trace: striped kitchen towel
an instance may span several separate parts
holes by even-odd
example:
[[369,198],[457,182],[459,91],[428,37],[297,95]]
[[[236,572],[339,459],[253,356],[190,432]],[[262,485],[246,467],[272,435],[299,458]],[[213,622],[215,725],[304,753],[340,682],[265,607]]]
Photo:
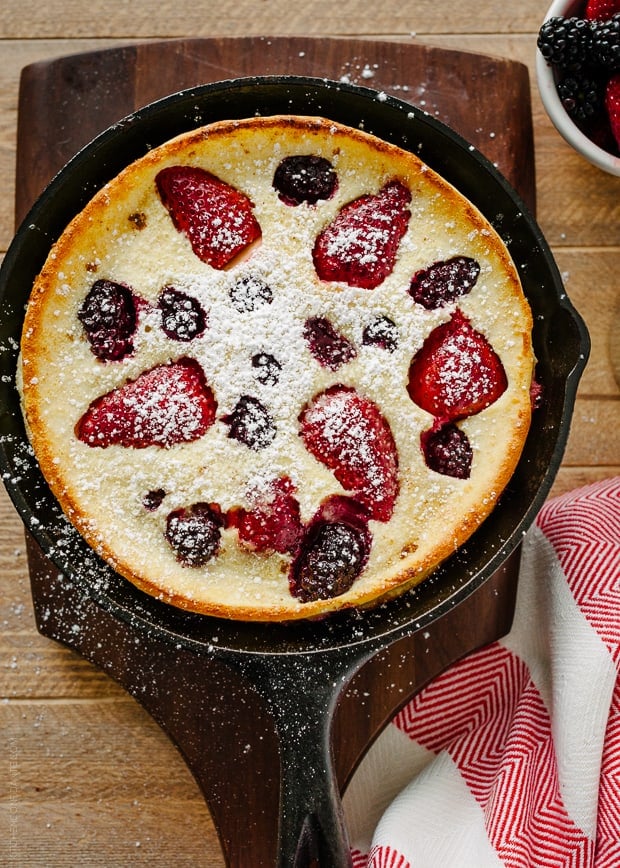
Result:
[[599,482],[547,501],[524,540],[515,617],[511,633],[450,667],[408,703],[377,740],[358,769],[344,798],[355,868],[566,868],[618,868],[620,864],[620,504],[620,477]]

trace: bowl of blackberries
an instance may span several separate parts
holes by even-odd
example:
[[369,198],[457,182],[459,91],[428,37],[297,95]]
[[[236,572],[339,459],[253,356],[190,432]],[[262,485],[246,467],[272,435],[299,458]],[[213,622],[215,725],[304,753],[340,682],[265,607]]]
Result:
[[536,67],[539,90],[547,113],[561,136],[592,164],[614,175],[620,176],[620,0],[554,0],[538,33]]

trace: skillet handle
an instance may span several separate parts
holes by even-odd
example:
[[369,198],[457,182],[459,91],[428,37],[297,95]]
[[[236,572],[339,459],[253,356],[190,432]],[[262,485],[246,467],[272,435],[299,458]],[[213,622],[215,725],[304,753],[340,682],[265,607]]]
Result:
[[352,864],[339,789],[336,781],[330,740],[331,716],[328,704],[329,699],[313,692],[313,695],[298,696],[297,715],[282,716],[277,725],[280,743],[281,773],[280,813],[278,868],[347,868]]
[[266,699],[274,719],[278,736],[280,757],[280,793],[277,868],[350,868],[352,862],[342,803],[334,766],[331,735],[332,721],[338,698],[358,666],[351,667],[344,659],[332,661],[321,655],[316,657],[293,654],[281,656],[265,664],[256,660],[250,676],[258,690]]

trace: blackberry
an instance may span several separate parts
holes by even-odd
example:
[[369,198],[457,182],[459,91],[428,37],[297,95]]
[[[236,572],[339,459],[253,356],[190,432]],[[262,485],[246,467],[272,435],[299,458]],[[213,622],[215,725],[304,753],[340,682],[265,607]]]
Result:
[[613,72],[620,69],[620,13],[616,13],[611,19],[594,23],[593,32],[593,60],[606,71]]
[[218,509],[209,504],[200,502],[186,508],[177,509],[168,515],[166,521],[165,537],[175,553],[178,561],[185,566],[192,567],[202,566],[218,554],[220,543],[220,529],[223,524],[222,517]]
[[256,398],[246,395],[242,395],[231,413],[222,417],[222,421],[229,426],[229,437],[242,443],[252,450],[258,450],[268,447],[276,436],[276,428],[273,420],[266,407]]
[[273,186],[278,192],[280,197],[286,204],[295,206],[305,202],[310,205],[314,205],[319,200],[326,200],[332,197],[338,184],[337,175],[331,163],[323,157],[310,155],[295,155],[284,158],[277,168],[273,180]]
[[332,324],[326,317],[311,317],[305,321],[303,334],[310,351],[319,364],[333,371],[352,360],[357,354],[354,347],[347,338],[337,332]]
[[409,292],[415,301],[428,310],[433,310],[453,302],[461,296],[469,293],[477,281],[480,271],[480,266],[478,262],[470,257],[456,256],[449,259],[435,262],[429,267],[416,273],[411,281]]
[[567,18],[557,16],[546,20],[540,29],[537,42],[538,47],[545,60],[550,64],[566,70],[578,71],[590,63],[593,45],[593,29],[587,20],[575,17]]
[[583,122],[595,117],[603,109],[603,86],[598,78],[588,75],[568,75],[558,81],[557,86],[557,91],[561,101],[567,113],[576,121]]
[[432,470],[440,474],[460,479],[469,479],[473,457],[473,451],[469,440],[465,432],[453,423],[447,422],[437,429],[424,432],[421,437],[421,444],[427,466]]
[[352,526],[339,522],[320,522],[309,534],[300,555],[294,564],[293,571],[292,593],[303,602],[332,598],[347,592],[363,569],[367,555],[366,547],[367,543],[364,532]]
[[153,512],[157,510],[163,501],[166,495],[166,491],[161,488],[155,489],[146,492],[142,499],[142,503],[145,509],[150,512]]
[[132,291],[127,286],[105,279],[100,279],[93,284],[76,315],[82,324],[92,352],[101,361],[120,361],[133,352],[133,337],[137,327],[137,313],[135,301]]
[[255,371],[256,378],[261,384],[266,385],[275,386],[278,382],[281,372],[282,366],[274,356],[263,351],[252,356],[251,363]]
[[240,313],[246,313],[255,311],[258,307],[272,303],[273,297],[273,292],[270,286],[265,283],[261,278],[253,275],[239,277],[229,290],[229,296],[234,307]]
[[206,313],[200,304],[195,298],[169,285],[161,293],[158,300],[158,306],[162,314],[162,329],[169,338],[182,342],[187,342],[202,334],[206,327]]
[[362,343],[365,345],[374,345],[386,350],[391,353],[397,348],[399,335],[398,329],[393,320],[386,316],[378,316],[363,329]]

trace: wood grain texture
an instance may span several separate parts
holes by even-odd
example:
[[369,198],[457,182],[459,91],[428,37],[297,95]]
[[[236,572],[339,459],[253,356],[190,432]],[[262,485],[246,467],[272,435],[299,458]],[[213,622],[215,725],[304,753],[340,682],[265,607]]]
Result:
[[[21,76],[16,176],[16,217],[19,222],[45,183],[79,149],[103,129],[143,105],[168,94],[208,81],[253,74],[294,73],[372,82],[375,88],[414,101],[458,130],[497,164],[501,161],[509,179],[534,211],[535,199],[530,94],[526,66],[511,61],[416,44],[397,42],[273,37],[266,39],[177,40],[111,49],[28,65]],[[34,592],[41,630],[48,636],[60,637],[116,678],[143,703],[180,746],[204,790],[230,865],[270,864],[277,846],[278,747],[261,703],[232,670],[221,675],[215,662],[192,657],[186,662],[179,653],[173,662],[153,638],[146,652],[144,638],[118,624],[57,582],[35,547],[31,547]],[[515,572],[504,571],[479,594],[441,621],[431,646],[415,637],[390,648],[363,670],[340,703],[334,730],[334,750],[339,780],[343,786],[363,753],[385,723],[416,689],[456,658],[506,631],[511,615]],[[243,708],[244,716],[220,722],[215,708],[228,715]],[[153,687],[148,675],[152,656],[160,660]],[[260,754],[256,754],[256,731],[261,733]],[[245,714],[250,714],[251,730],[244,731]],[[213,701],[225,691],[225,703]],[[50,130],[58,131],[50,147]],[[462,630],[464,622],[478,628]],[[372,694],[372,703],[359,698]],[[159,75],[150,74],[157,62]],[[235,700],[235,689],[244,699]]]
[[87,8],[81,0],[51,0],[43,7],[34,0],[25,0],[21,3],[9,2],[0,20],[0,36],[4,38],[103,37],[128,37],[141,38],[169,36],[184,37],[190,34],[203,37],[226,35],[362,35],[376,37],[437,33],[496,33],[499,21],[511,33],[532,32],[537,27],[546,7],[536,0],[515,4],[508,14],[503,0],[479,0],[475,10],[464,4],[452,4],[449,8],[431,0],[418,0],[413,4],[405,4],[397,0],[385,0],[380,7],[351,0],[335,4],[329,0],[316,0],[311,4],[294,4],[287,0],[238,0],[234,3],[204,4],[146,1],[138,4],[115,3],[112,8],[102,0],[94,0]]
[[[535,84],[534,55],[534,24],[527,33],[471,33],[457,34],[448,32],[426,35],[421,30],[416,36],[396,34],[393,39],[407,45],[418,42],[454,50],[465,50],[517,61],[527,66],[530,78],[536,161],[537,195],[537,218],[548,240],[556,250],[572,245],[584,248],[594,270],[598,264],[593,247],[618,248],[620,244],[620,180],[606,176],[573,153],[557,133],[544,112]],[[40,61],[128,44],[125,39],[59,38],[58,21],[55,21],[55,38],[0,40],[0,251],[5,250],[13,234],[14,202],[14,174],[16,155],[17,99],[20,72],[23,67]],[[351,75],[353,80],[363,84],[373,82],[363,77],[363,67],[344,56],[335,70],[336,75]],[[528,0],[529,17],[533,23],[540,14],[540,5]],[[488,128],[485,135],[489,136],[496,131]],[[444,23],[449,29],[451,21]]]
[[[493,162],[502,164],[502,171],[513,186],[518,188],[531,210],[535,210],[532,132],[527,67],[500,58],[395,41],[276,38],[182,40],[134,45],[30,65],[22,74],[17,166],[18,179],[17,220],[22,220],[25,210],[40,192],[40,181],[46,182],[74,153],[104,129],[140,107],[166,95],[204,83],[258,74],[288,74],[313,75],[365,84],[415,104],[460,132]],[[49,137],[52,115],[58,134],[50,146]],[[35,161],[37,172],[28,170]],[[80,123],[75,123],[75,112],[79,113]],[[157,65],[157,77],[150,72]]]
[[[0,252],[6,249],[13,233],[19,78],[22,67],[52,58],[161,38],[195,36],[218,37],[283,34],[385,38],[467,50],[519,61],[529,68],[534,128],[538,220],[556,255],[570,296],[584,316],[592,336],[592,355],[582,381],[567,452],[551,494],[556,494],[620,472],[617,444],[620,398],[609,360],[611,332],[620,315],[617,276],[620,270],[620,183],[586,164],[562,141],[543,112],[534,81],[534,35],[548,3],[537,0],[508,4],[483,0],[474,7],[437,0],[412,4],[383,3],[380,11],[354,0],[336,6],[323,0],[297,9],[283,2],[200,4],[173,3],[111,4],[53,0],[45,5],[7,0],[0,18]],[[209,811],[180,754],[147,713],[110,678],[72,651],[36,633],[21,523],[4,491],[0,489],[0,697],[0,727],[7,747],[0,757],[0,864],[27,866],[190,866],[221,868],[225,863]],[[367,84],[357,59],[334,57],[339,75],[351,74]],[[62,142],[47,140],[47,148],[62,149]]]

